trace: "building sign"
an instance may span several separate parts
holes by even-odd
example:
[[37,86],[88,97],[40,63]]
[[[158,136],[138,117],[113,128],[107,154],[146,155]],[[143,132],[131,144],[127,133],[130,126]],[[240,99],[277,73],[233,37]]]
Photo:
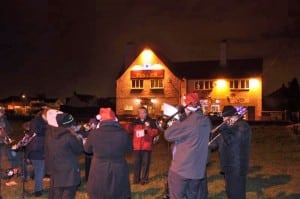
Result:
[[163,79],[164,77],[164,70],[132,70],[130,74],[131,79]]

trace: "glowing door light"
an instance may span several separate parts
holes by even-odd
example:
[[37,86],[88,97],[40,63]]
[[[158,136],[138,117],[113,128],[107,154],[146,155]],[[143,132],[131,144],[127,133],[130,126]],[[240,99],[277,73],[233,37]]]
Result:
[[250,79],[249,81],[249,85],[250,89],[255,89],[259,87],[259,80],[257,79]]
[[141,99],[137,98],[136,100],[135,98],[136,103],[141,103]]
[[219,89],[225,89],[226,87],[226,81],[221,79],[219,80],[217,80],[216,83],[216,88]]
[[155,104],[157,101],[156,99],[151,99],[151,103]]

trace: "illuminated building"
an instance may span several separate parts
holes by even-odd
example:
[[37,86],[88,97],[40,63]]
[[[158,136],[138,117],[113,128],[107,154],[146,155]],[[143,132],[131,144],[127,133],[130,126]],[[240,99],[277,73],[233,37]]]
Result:
[[162,58],[157,56],[151,49],[147,48],[142,51],[117,80],[116,97],[116,111],[118,115],[136,115],[136,109],[140,106],[145,106],[152,116],[162,115],[163,102],[175,105],[181,103],[186,93],[193,92],[199,93],[203,110],[207,113],[215,113],[220,112],[225,105],[242,106],[248,107],[248,113],[247,118],[253,120],[257,120],[261,119],[262,103],[262,59],[244,59],[228,60],[225,65],[220,65],[220,61],[199,61],[191,62],[171,63]]

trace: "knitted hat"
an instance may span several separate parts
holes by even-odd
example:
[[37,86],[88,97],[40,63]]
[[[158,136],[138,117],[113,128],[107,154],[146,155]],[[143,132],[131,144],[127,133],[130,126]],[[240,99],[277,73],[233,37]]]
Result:
[[111,108],[100,108],[99,114],[100,116],[100,121],[108,121],[106,120],[116,121],[116,117],[115,114]]
[[74,125],[75,121],[72,115],[71,115],[67,113],[60,113],[62,114],[57,114],[56,118],[58,126],[61,127],[72,127],[70,126]]
[[237,110],[232,106],[228,105],[229,106],[224,106],[222,113],[222,116],[225,117],[229,117],[237,114]]
[[198,93],[188,93],[184,101],[185,103],[185,105],[190,106],[191,106],[195,107],[200,105],[200,99]]

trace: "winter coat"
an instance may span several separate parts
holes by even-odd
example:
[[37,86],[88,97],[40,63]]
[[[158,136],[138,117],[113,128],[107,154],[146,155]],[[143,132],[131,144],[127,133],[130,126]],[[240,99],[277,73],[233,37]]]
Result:
[[252,134],[250,126],[243,120],[241,119],[231,126],[225,125],[220,129],[222,139],[219,139],[218,141],[220,157],[220,161],[222,170],[225,174],[232,172],[238,172],[242,175],[246,175],[248,171],[250,154],[251,134]]
[[43,116],[38,116],[36,117],[30,121],[30,126],[29,130],[31,134],[34,134],[35,133],[36,135],[27,146],[26,145],[25,152],[26,158],[33,160],[44,160],[44,153],[45,145],[44,147],[45,141],[45,135],[47,127],[47,122],[41,117]]
[[184,178],[193,179],[200,179],[205,178],[208,150],[209,134],[210,136],[211,125],[210,121],[208,117],[203,115],[201,111],[197,111],[186,117],[183,121],[176,122],[165,131],[164,135],[166,140],[170,142],[174,142],[173,154],[173,158],[170,169],[172,171]]
[[[134,150],[145,150],[149,151],[153,149],[152,148],[153,138],[158,134],[158,130],[155,125],[155,122],[149,117],[148,117],[143,121],[139,120],[141,119],[136,119],[130,124],[125,127],[127,130],[128,131],[133,134],[133,146]],[[147,121],[150,125],[148,126],[144,125]],[[142,134],[139,133],[142,131]]]
[[92,162],[90,170],[89,177],[87,185],[87,189],[88,195],[90,199],[128,199],[131,195],[130,191],[129,172],[128,165],[125,159],[125,154],[132,151],[132,143],[129,137],[127,132],[116,122],[112,121],[105,121],[100,123],[100,128],[91,131],[84,146],[85,151],[88,153],[93,153]]
[[48,126],[46,131],[45,150],[45,161],[46,173],[49,174],[52,181],[53,187],[67,187],[76,186],[80,184],[80,170],[78,156],[83,152],[83,148],[82,141],[76,137],[75,133],[72,133],[70,129],[60,127],[56,127]]

